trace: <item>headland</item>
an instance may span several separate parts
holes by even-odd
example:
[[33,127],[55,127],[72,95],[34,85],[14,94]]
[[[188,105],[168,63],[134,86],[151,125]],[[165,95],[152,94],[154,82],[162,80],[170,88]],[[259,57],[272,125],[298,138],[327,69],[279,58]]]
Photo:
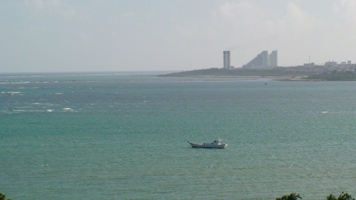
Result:
[[323,66],[297,66],[295,67],[276,67],[272,69],[252,69],[236,68],[232,69],[218,68],[201,69],[197,70],[176,72],[167,74],[159,75],[161,77],[208,77],[215,78],[213,77],[222,78],[244,78],[253,79],[268,78],[276,80],[287,81],[356,81],[356,74],[355,70],[341,70],[331,69],[327,67]]

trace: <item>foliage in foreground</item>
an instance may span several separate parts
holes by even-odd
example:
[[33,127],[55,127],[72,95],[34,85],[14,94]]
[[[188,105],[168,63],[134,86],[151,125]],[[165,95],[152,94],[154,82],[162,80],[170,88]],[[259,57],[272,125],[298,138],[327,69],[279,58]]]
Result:
[[[352,196],[347,193],[342,192],[339,196],[338,198],[337,198],[331,194],[328,197],[327,195],[327,200],[355,200]],[[298,198],[302,199],[302,198],[299,194],[293,193],[289,194],[291,195],[285,195],[281,197],[276,198],[276,200],[298,200]]]
[[347,193],[342,192],[339,196],[340,197],[336,198],[331,194],[327,197],[327,200],[355,200],[355,199],[351,197],[352,196]]
[[302,199],[302,198],[299,194],[293,193],[289,194],[291,195],[285,195],[279,198],[276,198],[276,200],[297,200],[298,198]]
[[[0,200],[6,200],[6,195],[1,193],[0,194]],[[10,200],[9,198],[8,200]]]

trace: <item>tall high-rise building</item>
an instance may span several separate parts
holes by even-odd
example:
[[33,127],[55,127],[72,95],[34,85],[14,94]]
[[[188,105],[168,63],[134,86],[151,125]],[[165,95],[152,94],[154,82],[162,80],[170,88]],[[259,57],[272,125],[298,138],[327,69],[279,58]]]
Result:
[[244,64],[243,68],[256,69],[271,69],[278,66],[277,53],[277,49],[270,54],[268,54],[268,51],[264,51],[259,54],[253,59],[245,65]]
[[278,66],[278,62],[277,58],[278,54],[277,56],[277,50],[274,51],[273,50],[271,54],[269,54],[268,63],[268,67],[270,68],[274,68]]
[[223,68],[225,69],[229,69],[231,68],[230,63],[230,51],[223,51]]

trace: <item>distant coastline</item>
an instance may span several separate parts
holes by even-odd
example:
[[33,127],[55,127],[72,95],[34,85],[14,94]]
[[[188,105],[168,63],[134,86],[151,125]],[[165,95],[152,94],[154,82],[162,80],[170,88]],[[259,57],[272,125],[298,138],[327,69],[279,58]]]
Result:
[[271,69],[245,69],[241,68],[229,69],[217,68],[203,69],[188,71],[177,72],[166,74],[159,75],[159,77],[198,77],[221,78],[242,78],[255,79],[268,78],[276,80],[285,81],[356,81],[356,71],[340,71],[327,69],[323,66],[317,66],[312,68],[308,68],[301,66],[297,67],[278,67]]

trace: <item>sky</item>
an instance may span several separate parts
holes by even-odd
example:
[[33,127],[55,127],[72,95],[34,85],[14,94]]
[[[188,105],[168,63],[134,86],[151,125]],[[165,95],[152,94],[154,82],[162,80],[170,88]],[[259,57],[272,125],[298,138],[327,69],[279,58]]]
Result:
[[293,66],[311,62],[322,65],[327,61],[341,62],[346,61],[356,62],[356,0],[350,0],[0,0],[0,73],[17,72],[60,72],[103,71],[183,71],[196,69],[221,68],[223,64],[223,50],[231,50],[231,66],[240,67],[250,61],[258,54],[265,50],[269,51],[278,50],[278,66]]

